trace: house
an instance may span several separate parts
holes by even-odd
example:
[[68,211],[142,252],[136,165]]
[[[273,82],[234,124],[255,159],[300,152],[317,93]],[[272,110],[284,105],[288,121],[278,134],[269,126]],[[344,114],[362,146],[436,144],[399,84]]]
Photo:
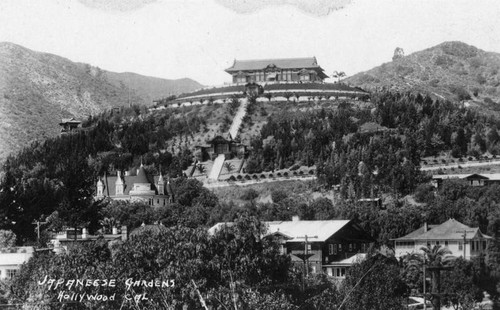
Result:
[[69,118],[65,119],[62,119],[60,123],[58,124],[62,127],[61,130],[61,134],[69,133],[70,132],[76,129],[81,127],[81,121],[77,120],[74,118]]
[[72,228],[67,228],[62,231],[55,234],[54,238],[50,240],[54,252],[57,253],[67,252],[71,245],[76,244],[94,241],[102,239],[108,242],[115,241],[126,241],[128,237],[128,232],[126,226],[122,226],[121,229],[114,227],[112,229],[111,234],[90,235],[86,228],[76,230]]
[[143,202],[153,206],[165,206],[173,202],[175,197],[169,179],[165,180],[162,174],[152,177],[148,176],[142,164],[136,171],[132,170],[126,173],[122,176],[119,170],[116,176],[110,176],[106,175],[98,180],[96,186],[96,199],[100,199],[107,198],[115,200],[123,200]]
[[219,135],[208,141],[206,145],[199,145],[195,147],[201,151],[199,161],[204,161],[206,156],[213,161],[218,155],[222,154],[225,155],[225,158],[231,158],[235,155],[239,154],[241,155],[246,152],[246,146],[242,144],[238,141],[234,140],[229,137],[227,139]]
[[488,241],[492,238],[484,234],[477,228],[472,228],[453,219],[449,220],[439,225],[429,225],[425,224],[420,228],[400,238],[394,239],[395,245],[395,255],[397,258],[414,253],[421,253],[421,247],[439,245],[448,249],[451,251],[451,255],[457,257],[461,256],[466,259],[470,259],[486,252]]
[[[341,279],[345,278],[346,270],[355,263],[364,259],[369,248],[375,240],[358,225],[354,221],[348,220],[300,220],[298,216],[294,216],[292,221],[270,221],[262,223],[268,228],[265,236],[275,236],[280,243],[281,249],[283,254],[287,254],[291,256],[292,262],[300,264],[307,264],[309,270],[313,273],[325,273],[329,276],[337,279]],[[232,223],[219,223],[209,229],[209,233],[212,234],[226,226],[231,226]]]
[[493,184],[500,184],[500,174],[496,173],[489,174],[461,174],[439,175],[432,175],[432,183],[437,189],[442,185],[444,181],[452,179],[458,180],[462,180],[471,186],[483,186]]
[[16,276],[22,264],[28,261],[33,255],[35,251],[33,247],[26,247],[0,248],[0,280],[10,279]]
[[319,66],[315,57],[308,57],[304,58],[273,59],[253,60],[235,60],[232,66],[224,71],[232,75],[233,83],[244,83],[273,81],[302,82],[320,82],[329,77],[324,73],[324,69]]

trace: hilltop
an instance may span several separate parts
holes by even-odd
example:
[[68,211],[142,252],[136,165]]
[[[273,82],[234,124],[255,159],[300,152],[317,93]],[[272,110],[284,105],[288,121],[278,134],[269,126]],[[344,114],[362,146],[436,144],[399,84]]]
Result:
[[470,45],[456,41],[454,42],[445,42],[436,46],[405,56],[401,57],[365,72],[359,73],[347,79],[348,83],[370,90],[383,87],[393,90],[419,92],[433,95],[435,97],[457,101],[469,100],[471,104],[482,106],[490,109],[499,110],[497,103],[500,103],[500,53],[487,52]]
[[85,119],[90,115],[98,114],[113,107],[127,106],[131,104],[152,104],[152,97],[161,97],[196,89],[202,86],[191,79],[169,80],[143,76],[131,73],[117,73],[106,71],[88,64],[73,62],[65,58],[52,54],[37,52],[12,43],[2,42],[0,46],[0,136],[0,160],[35,140],[41,140],[58,135],[60,129],[58,124],[62,118],[74,117],[81,119]]

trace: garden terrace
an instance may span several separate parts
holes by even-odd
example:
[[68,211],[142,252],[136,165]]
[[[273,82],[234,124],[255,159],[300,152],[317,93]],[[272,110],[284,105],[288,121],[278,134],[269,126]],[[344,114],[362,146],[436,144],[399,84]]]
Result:
[[[268,82],[263,85],[264,89],[264,93],[263,97],[267,97],[269,93],[273,97],[283,97],[287,98],[294,97],[332,97],[358,97],[370,95],[369,93],[359,88],[350,86],[340,83],[295,82]],[[171,103],[200,102],[221,100],[228,99],[234,96],[242,97],[246,86],[242,84],[235,84],[235,85],[203,89],[187,94],[182,94],[176,99],[169,102],[165,100],[158,101],[165,104]]]

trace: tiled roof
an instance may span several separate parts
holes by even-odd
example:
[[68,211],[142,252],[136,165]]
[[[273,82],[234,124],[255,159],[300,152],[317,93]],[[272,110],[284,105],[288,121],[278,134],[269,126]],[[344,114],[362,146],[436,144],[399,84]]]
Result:
[[411,240],[463,240],[464,231],[466,231],[466,239],[468,240],[479,237],[492,238],[486,235],[485,235],[480,232],[479,228],[472,228],[453,219],[449,219],[449,220],[439,225],[434,226],[430,226],[427,232],[424,231],[424,226],[415,231],[403,237],[396,239],[396,241]]
[[253,70],[261,70],[271,65],[273,65],[280,69],[288,69],[311,68],[322,68],[318,65],[315,57],[308,57],[304,58],[299,58],[277,59],[248,60],[235,60],[233,66],[225,70],[228,72],[240,71]]

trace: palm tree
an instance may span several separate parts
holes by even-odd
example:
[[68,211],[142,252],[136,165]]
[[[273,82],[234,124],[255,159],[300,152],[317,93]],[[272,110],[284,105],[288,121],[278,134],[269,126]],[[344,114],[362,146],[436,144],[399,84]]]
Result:
[[444,269],[455,257],[451,256],[452,252],[448,248],[437,245],[432,246],[429,244],[426,246],[420,248],[421,253],[417,253],[409,254],[404,260],[407,269],[415,268],[419,270],[424,269],[424,296],[425,294],[425,271],[429,269],[431,276],[431,282],[432,302],[434,309],[440,309],[440,297],[437,295],[440,291],[440,270]]
[[346,73],[342,71],[334,71],[332,75],[333,78],[338,78],[338,83],[340,83],[341,78],[345,77],[346,75]]
[[224,166],[226,169],[228,173],[230,173],[234,170],[234,166],[233,164],[229,162],[225,162],[224,165]]
[[206,171],[206,167],[204,165],[200,164],[197,165],[197,170],[198,170],[200,174],[202,174]]

